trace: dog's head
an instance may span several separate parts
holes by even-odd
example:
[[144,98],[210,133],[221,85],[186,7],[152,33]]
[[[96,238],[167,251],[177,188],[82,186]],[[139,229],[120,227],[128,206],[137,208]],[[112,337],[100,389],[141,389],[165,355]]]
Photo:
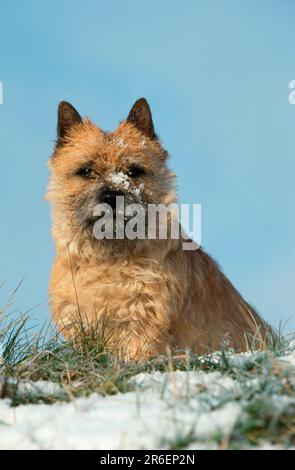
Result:
[[[47,198],[53,202],[53,232],[56,240],[60,243],[69,243],[75,238],[93,238],[93,228],[97,219],[96,206],[105,203],[113,211],[114,219],[118,210],[118,200],[125,208],[131,204],[139,204],[145,212],[149,204],[163,204],[167,206],[175,201],[175,194],[173,184],[174,176],[166,166],[167,152],[163,149],[155,132],[150,108],[146,100],[142,97],[133,106],[126,120],[122,122],[114,132],[105,132],[87,119],[82,119],[78,112],[67,102],[61,102],[58,111],[58,135],[56,147],[49,163],[51,174]],[[127,210],[124,216],[124,224],[132,214]],[[116,222],[114,222],[114,232],[116,229]]]

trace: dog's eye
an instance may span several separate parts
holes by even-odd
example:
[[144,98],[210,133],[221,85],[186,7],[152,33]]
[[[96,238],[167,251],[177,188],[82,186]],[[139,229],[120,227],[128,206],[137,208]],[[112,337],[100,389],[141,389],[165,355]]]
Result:
[[128,176],[132,178],[137,178],[145,174],[145,170],[141,167],[137,166],[134,165],[129,168],[127,172],[127,176]]
[[85,178],[92,178],[94,175],[93,168],[89,166],[83,166],[85,167],[81,167],[76,173],[76,175]]

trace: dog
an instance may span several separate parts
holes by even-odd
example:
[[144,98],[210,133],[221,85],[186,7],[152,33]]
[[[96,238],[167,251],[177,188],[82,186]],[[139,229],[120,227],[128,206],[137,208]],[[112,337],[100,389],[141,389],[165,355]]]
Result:
[[167,239],[97,239],[93,234],[93,227],[99,218],[93,216],[96,205],[102,203],[116,209],[117,196],[125,197],[128,204],[139,203],[145,213],[149,204],[161,204],[167,207],[177,201],[175,189],[175,176],[167,166],[168,153],[163,147],[155,132],[151,111],[147,101],[142,98],[135,102],[126,120],[122,121],[114,132],[106,132],[99,128],[87,118],[83,119],[74,107],[65,101],[59,104],[56,146],[49,162],[51,172],[47,196],[52,206],[52,233],[56,249],[56,256],[51,275],[49,290],[50,307],[54,321],[67,339],[76,338],[103,325],[112,347],[124,358],[141,360],[166,352],[168,348],[173,351],[183,351],[188,349],[198,354],[204,354],[226,346],[238,351],[245,351],[254,339],[264,349],[267,339],[268,327],[253,307],[246,302],[219,268],[215,261],[201,248],[194,250],[183,250],[182,239],[174,239],[168,234]]

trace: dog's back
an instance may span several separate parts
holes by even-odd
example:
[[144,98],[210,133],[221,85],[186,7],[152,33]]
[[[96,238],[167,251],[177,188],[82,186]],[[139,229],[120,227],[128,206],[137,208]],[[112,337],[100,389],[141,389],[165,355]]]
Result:
[[[266,346],[268,333],[270,329],[260,317],[253,307],[246,302],[219,268],[215,261],[201,249],[194,251],[179,251],[175,256],[175,260],[170,255],[170,263],[175,267],[170,270],[179,277],[178,281],[184,291],[179,295],[183,296],[183,309],[172,317],[171,330],[179,347],[190,347],[199,353],[220,349],[223,345],[228,345],[238,351],[246,351],[250,346],[262,348]],[[185,269],[178,270],[181,264]]]

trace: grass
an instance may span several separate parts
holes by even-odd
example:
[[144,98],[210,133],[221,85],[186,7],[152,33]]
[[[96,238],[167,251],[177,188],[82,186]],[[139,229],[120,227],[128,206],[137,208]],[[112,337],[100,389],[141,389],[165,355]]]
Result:
[[[210,441],[222,448],[248,448],[260,442],[266,441],[288,447],[295,444],[295,403],[288,402],[285,398],[295,399],[295,370],[289,367],[283,367],[279,358],[290,350],[290,341],[280,332],[270,340],[270,351],[255,351],[245,360],[233,360],[233,351],[225,349],[221,352],[200,356],[189,353],[172,356],[171,354],[152,359],[144,363],[125,363],[119,360],[109,346],[103,334],[84,334],[79,342],[64,341],[50,326],[37,334],[29,327],[29,315],[16,318],[12,315],[5,315],[0,313],[0,342],[3,346],[2,357],[0,361],[0,398],[9,398],[12,406],[31,403],[53,403],[59,401],[71,401],[78,397],[98,393],[104,396],[134,390],[135,386],[131,379],[140,372],[161,372],[202,370],[208,372],[216,372],[234,379],[240,386],[240,393],[236,395],[226,391],[217,406],[221,407],[230,401],[236,401],[242,404],[242,412],[230,435],[225,438],[221,432],[212,436]],[[181,449],[195,441],[194,428],[182,434],[180,430],[173,440],[164,444],[171,449]],[[56,389],[50,393],[43,393],[33,385],[39,380],[56,383]],[[275,405],[283,396],[285,401],[281,406]]]
[[78,343],[64,341],[58,334],[52,332],[48,340],[48,330],[45,335],[30,336],[27,326],[28,318],[26,317],[8,323],[2,330],[0,336],[0,341],[4,346],[2,357],[1,374],[5,380],[0,393],[1,398],[8,397],[12,400],[12,407],[22,403],[48,401],[48,396],[39,396],[35,393],[18,393],[20,382],[49,381],[59,385],[61,389],[61,393],[51,397],[51,402],[61,400],[71,400],[75,397],[88,395],[94,392],[104,395],[127,391],[130,387],[127,378],[129,376],[128,369],[121,367],[120,363],[108,349],[105,343],[92,335],[86,336]]
[[239,448],[243,447],[247,448],[258,444],[256,443],[266,441],[276,445],[280,445],[285,448],[295,445],[295,404],[291,405],[287,404],[278,411],[274,411],[274,407],[271,398],[267,396],[252,399],[244,408],[244,415],[237,423],[231,435],[229,444],[231,448]]
[[[294,368],[288,367],[284,367],[271,355],[265,354],[256,368],[245,371],[239,370],[237,377],[241,386],[242,393],[240,398],[243,404],[243,411],[233,430],[228,443],[230,448],[248,448],[260,442],[267,442],[284,447],[295,446],[295,372]],[[255,378],[254,383],[250,379]]]

